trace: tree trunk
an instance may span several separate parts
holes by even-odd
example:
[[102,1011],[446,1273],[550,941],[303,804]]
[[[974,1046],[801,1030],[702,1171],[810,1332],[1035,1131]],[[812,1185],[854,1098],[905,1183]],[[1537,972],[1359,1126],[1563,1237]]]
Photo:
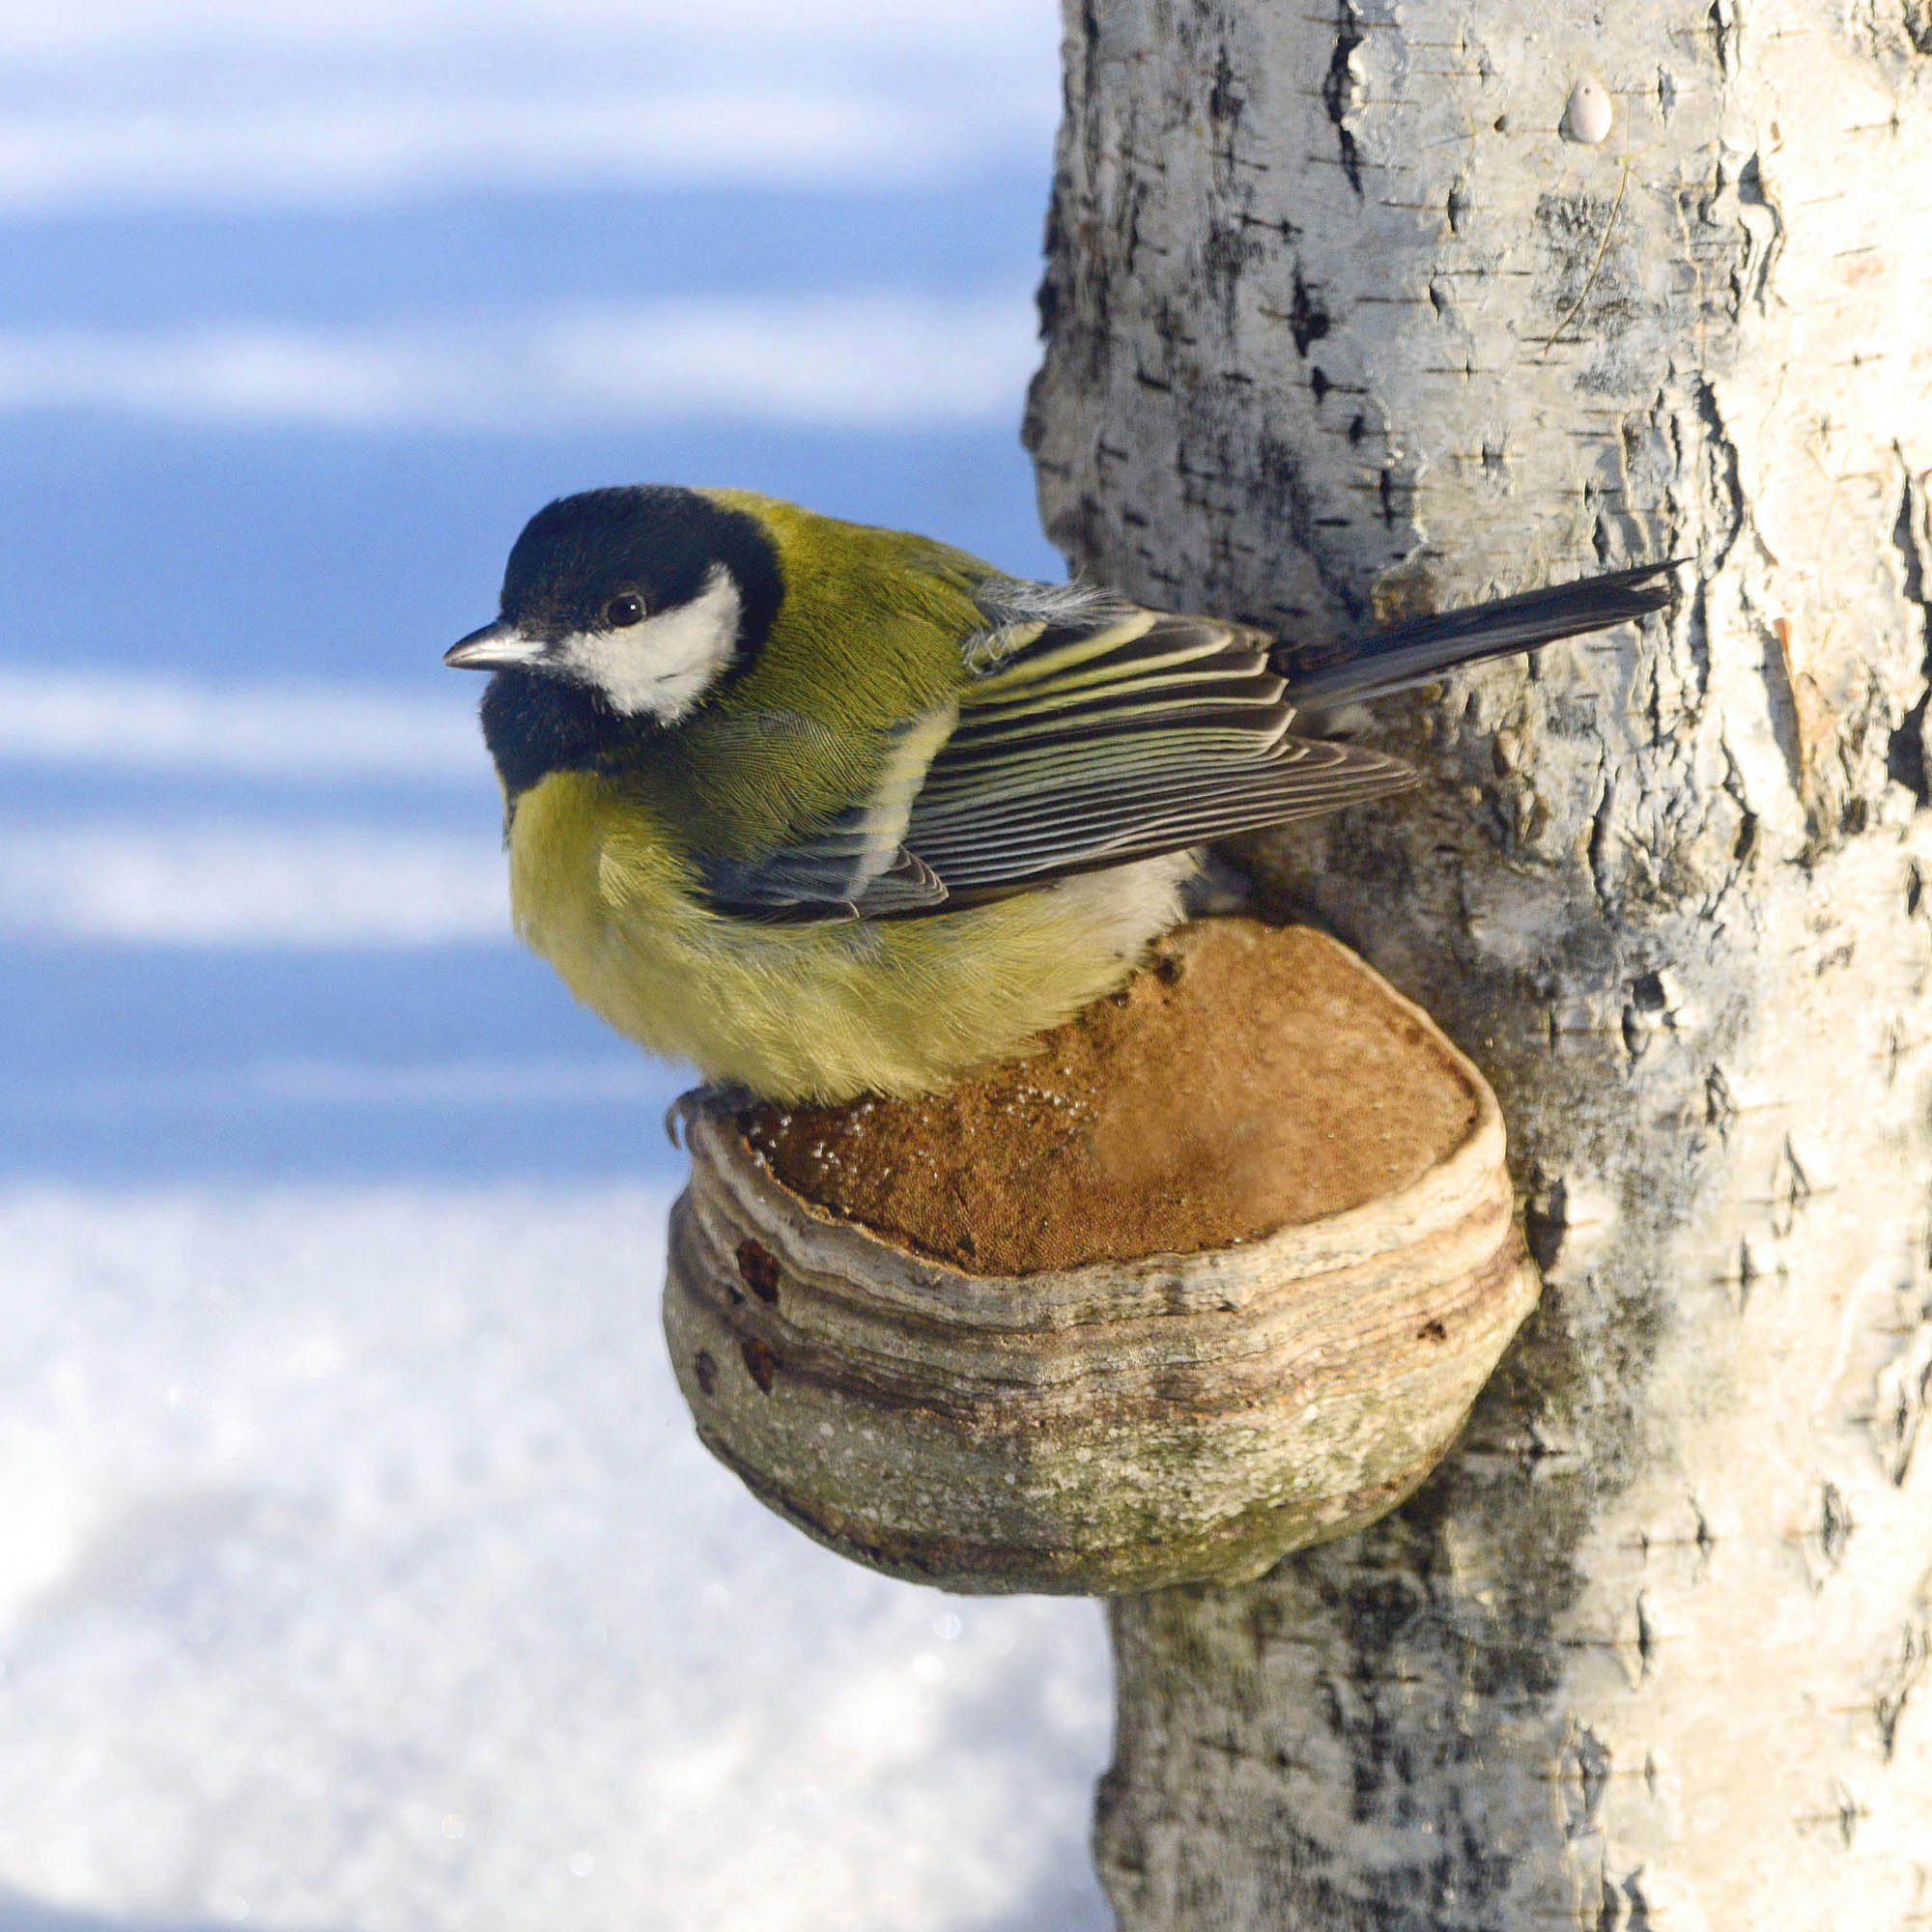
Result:
[[[1028,422],[1049,530],[1079,568],[1144,597],[1323,637],[1373,616],[1681,553],[1694,560],[1675,618],[1489,668],[1331,724],[1407,751],[1431,775],[1425,791],[1248,847],[1271,902],[1328,925],[1436,1015],[1498,1088],[1546,1287],[1543,1304],[1437,1479],[1378,1529],[1292,1559],[1253,1587],[1175,1590],[1118,1604],[1119,1740],[1099,1805],[1098,1855],[1123,1927],[1886,1932],[1932,1921],[1932,1449],[1918,1440],[1932,1377],[1928,1202],[1932,836],[1926,737],[1932,375],[1932,10],[1925,0],[1667,0],[1617,9],[1559,0],[1067,0],[1066,100],[1042,306],[1049,347]],[[1608,138],[1589,145],[1589,103],[1565,104],[1592,77],[1614,102]]]

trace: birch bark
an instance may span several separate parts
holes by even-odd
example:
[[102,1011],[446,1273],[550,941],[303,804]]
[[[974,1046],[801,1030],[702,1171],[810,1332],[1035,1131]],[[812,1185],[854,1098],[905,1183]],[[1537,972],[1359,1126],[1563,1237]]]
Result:
[[[1075,565],[1144,597],[1321,635],[1373,614],[1682,553],[1697,584],[1672,621],[1484,669],[1334,725],[1409,752],[1433,776],[1425,792],[1248,848],[1274,902],[1327,924],[1435,1014],[1499,1089],[1547,1294],[1444,1471],[1395,1519],[1236,1590],[1178,1590],[1118,1604],[1119,1735],[1096,1827],[1102,1871],[1125,1927],[1876,1932],[1932,1923],[1932,1279],[1927,1257],[1932,945],[1926,496],[1932,454],[1932,16],[1925,0],[1067,0],[1066,99],[1042,305],[1048,349],[1028,419],[1048,527]],[[1565,102],[1593,77],[1614,103],[1606,140],[1570,139]]]

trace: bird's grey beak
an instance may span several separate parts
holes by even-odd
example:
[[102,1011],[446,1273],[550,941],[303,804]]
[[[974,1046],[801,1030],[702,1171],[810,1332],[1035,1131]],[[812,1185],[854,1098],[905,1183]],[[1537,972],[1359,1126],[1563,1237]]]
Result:
[[547,647],[542,639],[530,638],[501,618],[466,636],[444,653],[442,663],[453,668],[495,669],[498,668],[532,665],[543,657]]

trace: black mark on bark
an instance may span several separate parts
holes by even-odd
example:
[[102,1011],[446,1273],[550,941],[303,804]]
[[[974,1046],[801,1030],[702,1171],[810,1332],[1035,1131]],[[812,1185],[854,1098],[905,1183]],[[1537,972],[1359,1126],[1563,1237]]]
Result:
[[1647,1897],[1641,1886],[1643,1867],[1639,1866],[1627,1875],[1620,1883],[1610,1880],[1606,1869],[1603,1882],[1603,1905],[1600,1912],[1597,1932],[1653,1932],[1653,1922],[1649,1913]]
[[1648,1681],[1656,1662],[1657,1634],[1651,1623],[1644,1594],[1639,1590],[1634,1603],[1634,1647],[1637,1660],[1639,1681]]
[[1712,384],[1700,380],[1692,389],[1694,409],[1705,437],[1706,493],[1722,523],[1723,536],[1716,551],[1712,573],[1699,572],[1700,579],[1712,574],[1725,562],[1745,525],[1746,500],[1737,447],[1724,422]]
[[1293,272],[1292,304],[1287,316],[1298,355],[1305,358],[1312,343],[1328,336],[1332,319],[1312,295],[1297,264]]
[[1705,1105],[1706,1122],[1717,1131],[1720,1139],[1726,1138],[1738,1113],[1737,1104],[1721,1069],[1714,1065],[1707,1072],[1705,1087]]
[[1386,527],[1394,529],[1401,512],[1398,502],[1399,495],[1406,496],[1393,469],[1385,467],[1379,471],[1378,486],[1378,499],[1382,520]]
[[1747,1239],[1740,1239],[1736,1282],[1736,1308],[1740,1316],[1747,1311],[1760,1271]]
[[1904,596],[1918,613],[1921,650],[1920,677],[1924,682],[1918,698],[1889,739],[1887,774],[1912,793],[1919,810],[1932,803],[1932,775],[1927,769],[1926,737],[1928,698],[1932,698],[1932,608],[1928,608],[1923,554],[1918,536],[1919,497],[1908,472],[1892,535],[1901,562]]
[[1580,1726],[1565,1752],[1565,1836],[1574,1839],[1584,1836],[1596,1830],[1603,1801],[1608,1788],[1613,1765],[1612,1753],[1589,1728]]
[[1707,17],[1720,71],[1725,79],[1732,78],[1736,63],[1739,30],[1735,15],[1735,7],[1726,0],[1713,0]]
[[1321,89],[1321,99],[1336,131],[1342,165],[1353,190],[1360,196],[1363,191],[1357,143],[1346,121],[1352,108],[1355,83],[1350,59],[1364,38],[1354,0],[1342,0],[1337,10],[1335,46]]
[[1817,1534],[1820,1552],[1828,1570],[1834,1571],[1841,1564],[1856,1525],[1842,1494],[1833,1483],[1826,1481],[1821,1484],[1818,1511]]
[[1567,1230],[1567,1184],[1558,1179],[1526,1202],[1523,1212],[1525,1241],[1539,1269],[1547,1272],[1553,1266],[1560,1252]]
[[1695,1524],[1693,1546],[1697,1553],[1697,1567],[1700,1581],[1719,1544],[1718,1536],[1694,1499],[1690,1506]]
[[1781,1240],[1789,1236],[1799,1214],[1807,1203],[1812,1192],[1809,1180],[1796,1155],[1791,1140],[1786,1136],[1774,1171],[1771,1206],[1771,1223],[1774,1234]]
[[1904,1632],[1894,1662],[1874,1702],[1874,1714],[1885,1759],[1890,1761],[1895,1751],[1898,1726],[1908,1703],[1932,1659],[1932,1628],[1923,1623],[1914,1623]]
[[[1561,342],[1586,342],[1602,358],[1641,320],[1644,302],[1633,240],[1618,224],[1630,171],[1625,165],[1614,197],[1547,193],[1539,197],[1534,214],[1545,243],[1544,254],[1549,272],[1538,295],[1558,317],[1541,348],[1545,357]],[[1577,379],[1587,387],[1594,379],[1587,368],[1579,368]]]
[[1760,246],[1756,235],[1750,235],[1736,285],[1736,305],[1740,312],[1746,299],[1752,300],[1762,312],[1767,306],[1770,279],[1784,243],[1785,228],[1780,209],[1765,187],[1758,156],[1754,153],[1744,164],[1738,176],[1737,188],[1740,203],[1763,209],[1772,222],[1771,236]]
[[1216,123],[1233,126],[1238,123],[1246,101],[1236,88],[1233,64],[1228,48],[1224,43],[1218,51],[1213,84],[1208,97],[1208,107],[1209,118]]

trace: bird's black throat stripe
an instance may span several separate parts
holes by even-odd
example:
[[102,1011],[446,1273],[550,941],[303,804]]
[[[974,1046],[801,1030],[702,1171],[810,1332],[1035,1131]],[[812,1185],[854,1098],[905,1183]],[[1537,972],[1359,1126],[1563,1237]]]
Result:
[[513,812],[517,798],[553,772],[594,768],[613,754],[661,729],[652,720],[623,717],[588,685],[521,668],[504,668],[493,674],[480,707],[483,733]]

